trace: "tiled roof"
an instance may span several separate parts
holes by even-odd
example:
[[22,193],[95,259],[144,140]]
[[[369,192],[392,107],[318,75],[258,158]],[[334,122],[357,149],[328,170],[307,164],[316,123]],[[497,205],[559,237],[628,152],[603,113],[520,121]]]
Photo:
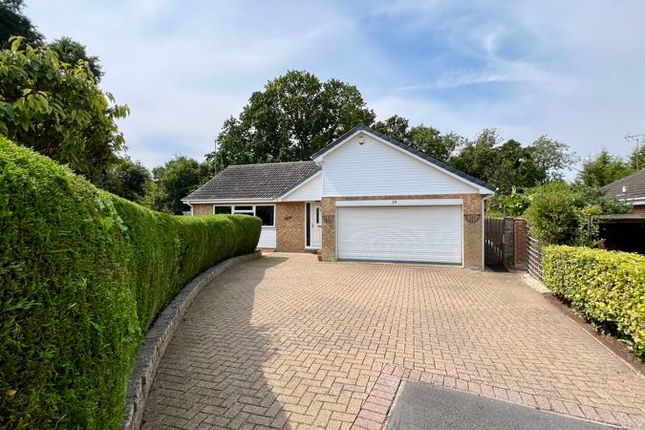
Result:
[[622,178],[601,188],[606,194],[614,196],[620,199],[630,200],[633,199],[645,199],[645,169],[642,169],[628,176]]
[[338,145],[357,131],[361,130],[377,136],[396,146],[446,170],[466,180],[476,184],[493,192],[495,192],[496,188],[486,182],[465,173],[414,148],[408,145],[390,137],[370,127],[360,123],[359,125],[350,130],[324,148],[312,155],[311,159],[315,159]]
[[286,162],[240,165],[231,165],[182,200],[214,200],[237,199],[273,199],[279,197],[319,171],[321,169],[312,161],[300,161],[296,162]]

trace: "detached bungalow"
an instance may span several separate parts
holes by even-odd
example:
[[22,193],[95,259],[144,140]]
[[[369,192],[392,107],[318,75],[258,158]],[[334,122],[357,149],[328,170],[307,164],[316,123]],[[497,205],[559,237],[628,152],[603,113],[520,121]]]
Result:
[[434,263],[480,269],[484,266],[483,243],[484,200],[494,194],[493,187],[363,125],[359,125],[312,156],[312,161],[290,162],[230,166],[181,201],[191,206],[192,215],[229,213],[254,215],[262,219],[263,224],[259,247],[289,252],[321,251],[323,261],[358,260]]

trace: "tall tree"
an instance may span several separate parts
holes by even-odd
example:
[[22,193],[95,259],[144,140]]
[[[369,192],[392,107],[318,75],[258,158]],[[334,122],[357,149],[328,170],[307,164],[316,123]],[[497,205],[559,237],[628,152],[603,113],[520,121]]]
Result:
[[218,170],[230,164],[259,163],[274,161],[283,161],[306,160],[315,152],[359,123],[372,124],[375,116],[373,112],[367,108],[360,92],[353,86],[335,79],[322,82],[313,74],[301,71],[288,71],[286,74],[268,82],[263,90],[252,94],[247,104],[238,118],[230,118],[225,122],[217,139],[218,147],[216,156],[209,156],[216,159]]
[[26,16],[22,14],[22,9],[24,5],[23,0],[0,0],[0,48],[8,47],[9,42],[9,38],[13,36],[20,36],[33,45],[37,45],[42,43],[44,39],[43,35],[38,32],[36,28]]
[[68,37],[63,37],[48,44],[49,48],[58,54],[59,59],[63,62],[74,66],[80,62],[87,62],[88,66],[94,77],[96,82],[99,82],[103,75],[104,74],[97,56],[90,56],[87,54],[85,45],[75,41]]
[[582,168],[577,178],[579,183],[592,187],[602,187],[632,173],[634,170],[630,164],[619,157],[610,154],[603,149],[596,157],[584,161]]
[[209,178],[208,174],[209,168],[205,163],[200,163],[193,159],[181,156],[173,159],[163,165],[153,169],[153,181],[150,186],[150,190],[145,199],[145,204],[150,207],[156,210],[174,214],[179,214],[190,209],[180,201],[201,185]]
[[17,143],[34,149],[64,164],[69,164],[72,169],[96,183],[111,164],[117,160],[117,152],[124,147],[124,140],[115,121],[128,115],[128,106],[115,104],[113,97],[100,89],[88,69],[80,64],[74,66],[62,63],[54,51],[46,47],[34,47],[24,44],[21,38],[14,38],[10,49],[0,50],[0,133]]
[[638,148],[635,148],[629,158],[629,162],[631,167],[635,170],[645,169],[645,145],[641,144]]
[[99,183],[99,187],[129,200],[136,202],[141,202],[147,192],[151,179],[151,173],[139,162],[133,162],[128,156],[121,159],[109,169]]
[[116,152],[123,147],[124,140],[116,125],[116,119],[125,117],[129,111],[126,106],[116,105],[110,93],[103,93],[85,67],[79,64],[72,66],[61,63],[54,51],[45,47],[32,47],[23,43],[20,38],[15,38],[10,49],[0,51],[0,132],[16,142],[30,147],[63,163],[68,164],[77,172],[96,182],[108,166],[116,160]]
[[409,127],[409,120],[398,115],[394,115],[382,121],[377,122],[373,127],[378,131],[409,145],[418,150],[440,161],[447,162],[464,139],[460,136],[455,134],[441,134],[439,130],[422,124],[414,127]]
[[451,164],[457,168],[486,181],[497,187],[500,194],[509,195],[515,188],[521,190],[535,186],[558,178],[563,170],[575,162],[575,156],[566,144],[542,136],[530,145],[524,146],[513,138],[502,143],[498,132],[493,129],[484,129],[473,142],[467,142],[459,154],[451,159]]

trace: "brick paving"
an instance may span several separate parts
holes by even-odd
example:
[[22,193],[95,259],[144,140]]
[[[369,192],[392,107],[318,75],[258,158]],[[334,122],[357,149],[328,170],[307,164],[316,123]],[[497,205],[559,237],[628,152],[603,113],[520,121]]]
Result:
[[484,273],[459,269],[401,265],[345,263],[319,263],[314,255],[269,253],[263,258],[233,267],[201,292],[181,323],[162,360],[144,415],[144,428],[228,429],[297,428],[381,428],[399,385],[406,379],[419,380],[545,409],[632,428],[645,427],[645,379],[512,274]]

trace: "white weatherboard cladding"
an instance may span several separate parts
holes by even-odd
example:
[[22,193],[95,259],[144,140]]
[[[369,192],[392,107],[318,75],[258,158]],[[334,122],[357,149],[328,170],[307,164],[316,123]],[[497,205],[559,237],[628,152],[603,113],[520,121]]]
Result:
[[305,181],[299,186],[295,187],[293,191],[285,195],[280,201],[320,201],[322,196],[322,174],[318,172],[317,174]]
[[276,227],[263,226],[261,232],[258,244],[258,248],[276,248]]
[[355,137],[324,157],[322,164],[323,176],[323,196],[423,195],[474,193],[478,189],[404,152],[378,140],[365,133],[365,141],[361,146]]
[[337,259],[439,263],[446,264],[462,264],[462,223],[461,206],[377,207],[362,207],[338,207],[336,232],[337,242]]

